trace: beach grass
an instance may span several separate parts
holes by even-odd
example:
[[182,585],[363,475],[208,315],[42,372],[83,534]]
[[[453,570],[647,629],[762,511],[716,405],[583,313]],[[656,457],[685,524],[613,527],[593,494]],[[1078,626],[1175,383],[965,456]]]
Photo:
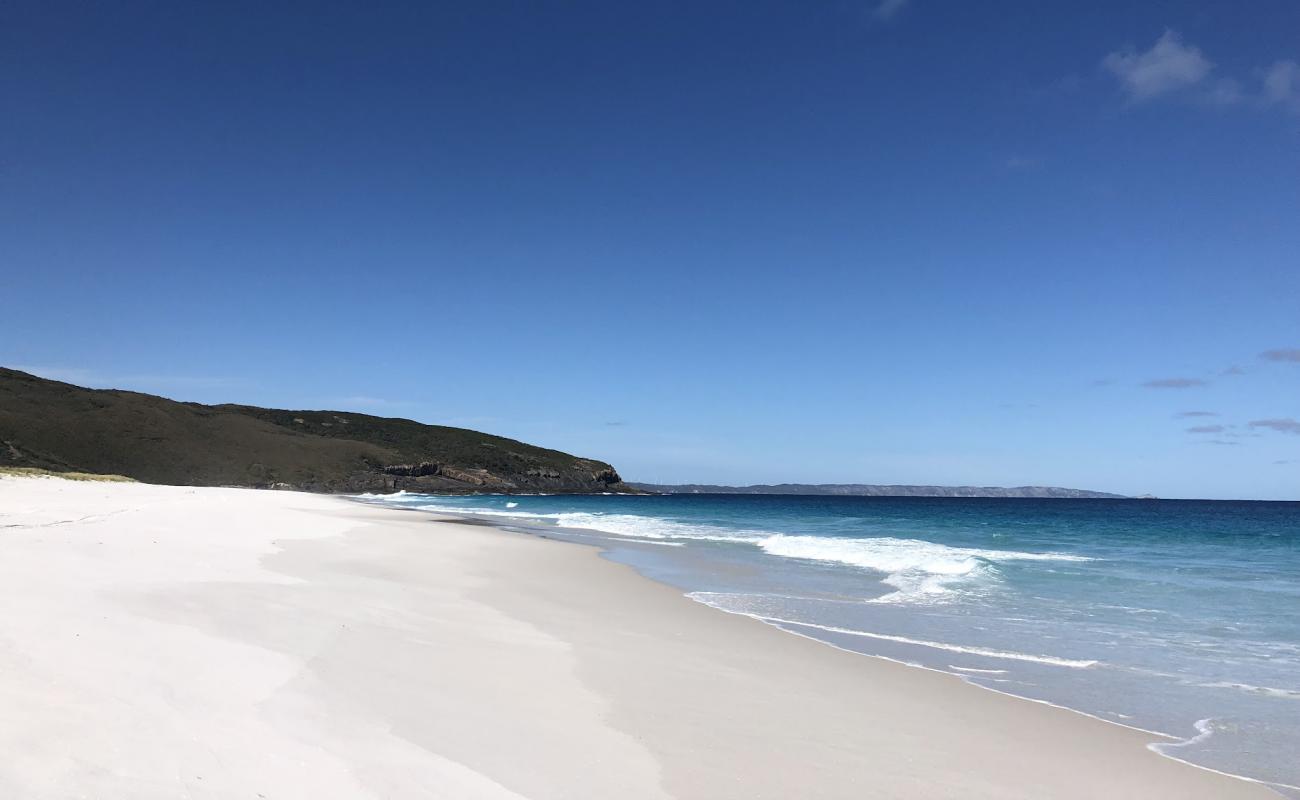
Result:
[[76,481],[121,482],[136,483],[135,479],[120,475],[112,474],[100,474],[81,472],[61,472],[38,468],[0,466],[0,476],[23,477],[50,477]]

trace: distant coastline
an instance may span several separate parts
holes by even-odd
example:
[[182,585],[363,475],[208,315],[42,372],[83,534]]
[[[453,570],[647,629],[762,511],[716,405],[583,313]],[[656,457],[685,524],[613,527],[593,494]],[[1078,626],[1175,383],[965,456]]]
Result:
[[288,489],[322,492],[416,492],[440,494],[541,493],[779,494],[902,497],[1088,498],[1125,499],[1123,495],[1077,489],[1039,486],[1005,487],[845,484],[673,485],[625,482],[611,464],[476,431],[345,411],[283,410],[233,404],[208,406],[129,391],[90,389],[0,367],[0,467],[121,476],[153,484]]
[[921,497],[1079,499],[1153,499],[1148,496],[1141,498],[1134,498],[1124,495],[1088,490],[1045,486],[997,487],[982,486],[892,485],[860,484],[803,484],[793,483],[734,486],[703,484],[684,484],[672,485],[629,482],[630,486],[643,491],[664,494],[756,494],[834,496]]

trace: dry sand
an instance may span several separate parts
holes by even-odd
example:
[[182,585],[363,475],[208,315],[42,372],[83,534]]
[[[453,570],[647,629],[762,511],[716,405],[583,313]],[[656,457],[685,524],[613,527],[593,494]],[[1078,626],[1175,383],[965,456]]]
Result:
[[3,478],[0,486],[0,798],[65,800],[69,798],[621,798],[1271,798],[1268,789],[1176,763],[1146,749],[1153,737],[1056,708],[998,695],[947,676],[845,652],[700,605],[599,556],[591,548],[306,494]]

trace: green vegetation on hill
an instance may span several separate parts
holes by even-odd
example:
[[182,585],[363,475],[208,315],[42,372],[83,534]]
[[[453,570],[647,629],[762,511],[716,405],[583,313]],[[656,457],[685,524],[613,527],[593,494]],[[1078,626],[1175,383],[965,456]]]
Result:
[[133,479],[119,475],[86,473],[82,472],[57,472],[45,469],[26,467],[0,467],[0,477],[51,477],[76,481],[113,482],[126,482],[135,483]]
[[87,389],[0,367],[0,466],[119,475],[150,483],[200,486],[221,485],[345,492],[410,490],[432,492],[584,492],[629,491],[611,465],[471,430],[337,411],[287,411],[236,405],[207,406],[128,391]]

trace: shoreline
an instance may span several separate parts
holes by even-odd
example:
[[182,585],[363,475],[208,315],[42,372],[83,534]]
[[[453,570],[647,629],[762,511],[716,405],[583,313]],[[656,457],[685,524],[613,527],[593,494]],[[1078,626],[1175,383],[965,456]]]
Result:
[[123,484],[83,485],[49,479],[1,479],[0,518],[7,555],[0,568],[0,746],[14,757],[0,767],[0,786],[9,797],[169,796],[362,797],[827,797],[1277,797],[1266,785],[1217,773],[1149,750],[1150,736],[1119,723],[993,690],[978,693],[959,675],[852,652],[766,623],[736,619],[602,556],[600,548],[443,519],[317,495]]
[[[1263,780],[1199,764],[1164,752],[1161,748],[1177,748],[1193,744],[1211,736],[1212,732],[1201,727],[1210,720],[1202,719],[1196,723],[1196,733],[1184,737],[1171,733],[1141,727],[1044,699],[1024,696],[976,682],[957,668],[952,671],[884,655],[855,650],[782,626],[791,625],[824,629],[825,626],[730,610],[709,604],[695,596],[710,593],[705,591],[685,591],[646,575],[632,565],[611,561],[632,570],[639,578],[680,591],[684,597],[711,610],[731,616],[754,620],[787,635],[792,635],[855,656],[867,658],[955,678],[974,689],[982,690],[1017,701],[1032,703],[1078,715],[1084,718],[1156,738],[1145,745],[1148,750],[1170,761],[1212,774],[1263,787],[1279,798],[1278,788],[1300,792],[1300,786]],[[511,522],[486,516],[390,506],[379,506],[399,511],[420,512],[440,521],[488,527],[507,534],[532,536],[582,547],[593,548],[603,555],[609,550],[610,537],[616,535],[589,528],[554,528],[566,538],[555,537],[549,528],[523,522]],[[834,629],[841,633],[872,638],[898,638],[862,631]],[[640,545],[680,546],[651,540],[635,540]],[[350,501],[367,505],[367,500],[348,497]],[[909,639],[911,644],[934,645]],[[572,537],[581,537],[591,541],[574,541]]]
[[[781,620],[760,615],[728,610],[711,605],[693,596],[700,592],[686,592],[643,574],[632,565],[609,560],[609,563],[628,569],[641,579],[670,589],[699,605],[722,614],[756,621],[785,635],[791,635],[855,657],[871,659],[956,679],[967,686],[1015,701],[1026,702],[1077,715],[1083,718],[1157,739],[1145,744],[1146,749],[1164,759],[1211,774],[1261,787],[1277,797],[1273,787],[1300,790],[1300,787],[1274,783],[1201,765],[1161,752],[1160,747],[1180,747],[1200,740],[1208,735],[1203,730],[1189,737],[1143,728],[1042,699],[1027,697],[975,682],[959,671],[951,671],[886,656],[849,649],[828,641],[784,627],[781,623],[819,628],[816,624]],[[589,528],[555,528],[566,538],[556,537],[550,529],[527,523],[474,515],[412,508],[386,507],[394,510],[419,512],[442,522],[481,526],[511,535],[531,536],[564,544],[593,549],[602,555],[607,552],[610,534]],[[649,540],[637,540],[638,545],[667,545]],[[573,541],[570,537],[577,535],[591,541]],[[848,634],[874,636],[866,633],[844,630]],[[354,500],[365,505],[365,500]]]
[[844,652],[863,657],[877,659],[902,666],[957,678],[973,688],[994,693],[1014,700],[1037,704],[1082,716],[1088,719],[1168,741],[1154,741],[1146,744],[1147,749],[1162,757],[1180,764],[1220,776],[1260,786],[1270,790],[1280,788],[1300,791],[1300,787],[1266,781],[1202,765],[1164,753],[1158,748],[1165,747],[1178,747],[1189,745],[1208,737],[1211,732],[1200,730],[1199,726],[1209,721],[1205,719],[1197,721],[1198,733],[1190,737],[1180,739],[1177,735],[1145,728],[1111,719],[1047,700],[1023,696],[971,681],[960,672],[954,672],[877,654],[865,653],[848,649],[815,637],[786,629],[761,617],[718,609],[724,613],[751,618],[769,625],[785,633],[801,637]]

